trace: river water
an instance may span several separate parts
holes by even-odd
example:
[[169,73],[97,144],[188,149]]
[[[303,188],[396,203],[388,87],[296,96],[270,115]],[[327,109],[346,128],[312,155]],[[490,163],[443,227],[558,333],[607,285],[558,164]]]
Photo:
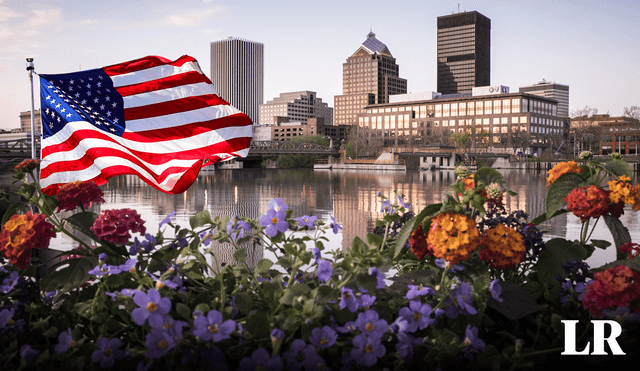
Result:
[[[213,215],[235,215],[258,218],[267,211],[269,199],[281,197],[293,212],[293,216],[315,215],[329,224],[333,215],[343,228],[339,234],[328,233],[330,248],[347,248],[355,236],[363,238],[373,229],[375,220],[382,217],[379,192],[393,198],[394,190],[405,195],[416,212],[428,204],[441,202],[443,193],[456,179],[453,171],[440,170],[432,171],[409,171],[405,172],[293,169],[241,169],[237,170],[220,170],[200,174],[195,183],[183,194],[169,195],[155,189],[133,176],[124,176],[113,178],[102,187],[106,203],[102,205],[103,209],[133,208],[146,220],[147,233],[156,234],[159,222],[172,212],[176,212],[173,222],[187,226],[189,218],[199,211],[207,209]],[[545,211],[546,187],[546,172],[514,170],[499,170],[505,178],[510,189],[517,192],[517,196],[506,196],[505,205],[509,211],[520,209],[529,213],[531,220]],[[580,227],[579,219],[571,214],[566,214],[542,225],[547,237],[578,238]],[[640,228],[639,213],[627,207],[621,221],[629,228],[633,241],[640,241]],[[606,250],[597,250],[589,260],[590,266],[597,266],[616,259],[613,246]],[[51,249],[68,250],[74,246],[74,241],[62,235],[51,241]],[[612,236],[603,222],[597,224],[593,237],[613,241]]]

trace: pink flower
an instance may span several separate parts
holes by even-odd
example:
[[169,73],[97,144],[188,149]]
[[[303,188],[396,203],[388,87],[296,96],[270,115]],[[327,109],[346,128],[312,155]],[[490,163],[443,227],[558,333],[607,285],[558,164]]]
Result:
[[125,245],[131,237],[130,232],[137,232],[143,234],[147,232],[143,221],[138,213],[134,210],[127,208],[128,209],[110,210],[103,210],[94,223],[91,230],[96,236],[109,243],[117,245]]

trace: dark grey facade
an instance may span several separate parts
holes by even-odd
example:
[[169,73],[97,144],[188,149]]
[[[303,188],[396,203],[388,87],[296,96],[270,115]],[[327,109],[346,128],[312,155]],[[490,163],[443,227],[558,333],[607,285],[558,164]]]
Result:
[[490,80],[490,39],[491,23],[490,19],[475,11],[437,17],[437,55],[438,61],[437,84],[437,91],[443,94],[450,94],[471,93],[471,89],[474,87],[491,85]]

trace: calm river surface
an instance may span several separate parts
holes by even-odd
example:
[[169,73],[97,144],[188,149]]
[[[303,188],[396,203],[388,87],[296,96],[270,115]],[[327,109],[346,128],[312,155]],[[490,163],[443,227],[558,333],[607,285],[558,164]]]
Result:
[[[169,195],[156,190],[134,176],[123,176],[111,179],[108,184],[101,187],[105,192],[103,209],[131,208],[136,210],[146,222],[147,232],[154,234],[158,231],[158,224],[168,214],[176,210],[174,222],[181,225],[188,225],[188,219],[197,212],[206,209],[213,215],[236,215],[258,218],[267,211],[269,199],[281,197],[293,212],[293,216],[314,215],[328,223],[332,214],[343,228],[341,234],[328,233],[330,248],[346,248],[355,236],[365,237],[367,232],[372,230],[376,219],[382,217],[380,198],[375,196],[379,191],[388,197],[393,197],[393,190],[404,194],[417,212],[428,204],[441,202],[443,192],[455,179],[454,171],[409,171],[405,172],[291,169],[243,169],[238,170],[220,170],[201,174],[196,181],[185,193],[178,195]],[[521,209],[529,213],[530,220],[544,212],[546,193],[546,172],[511,170],[499,170],[504,176],[510,189],[517,192],[518,196],[507,196],[505,204],[509,211]],[[579,220],[571,214],[565,214],[543,225],[547,237],[577,238],[580,228]],[[628,227],[634,242],[640,241],[640,228],[639,213],[627,207],[621,221]],[[593,266],[600,265],[615,259],[615,249],[597,250],[588,262]],[[61,235],[52,241],[51,248],[62,250],[70,249],[73,245],[72,239]],[[613,241],[605,224],[600,222],[592,237]]]

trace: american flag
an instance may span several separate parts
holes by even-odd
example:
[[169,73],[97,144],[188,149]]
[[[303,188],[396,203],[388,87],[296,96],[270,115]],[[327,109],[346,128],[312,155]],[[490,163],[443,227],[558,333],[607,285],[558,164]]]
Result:
[[125,174],[134,174],[161,191],[174,194],[184,192],[194,181],[202,167],[220,161],[247,156],[252,138],[252,124],[249,117],[220,98],[210,80],[203,74],[194,58],[185,55],[174,62],[154,55],[102,68],[58,75],[40,75],[41,105],[43,132],[40,181],[43,191],[48,194],[57,194],[59,185],[79,180],[83,181],[94,180],[98,185],[106,183],[109,178]]

